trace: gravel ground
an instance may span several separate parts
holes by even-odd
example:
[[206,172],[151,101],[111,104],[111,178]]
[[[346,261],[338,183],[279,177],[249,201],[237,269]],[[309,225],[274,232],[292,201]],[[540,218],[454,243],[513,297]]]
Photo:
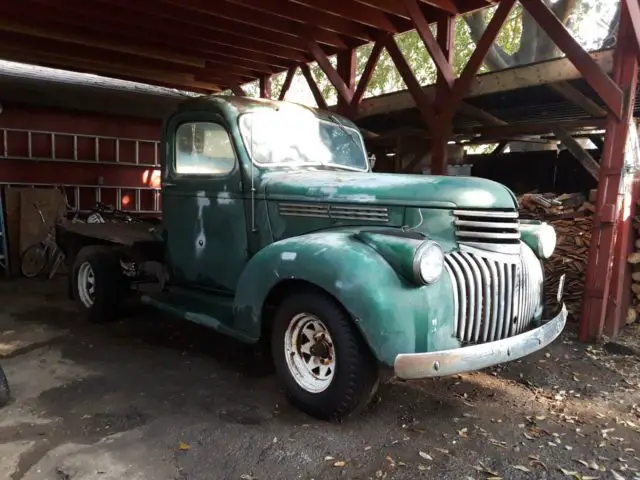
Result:
[[640,478],[640,367],[631,349],[610,350],[577,343],[570,327],[548,350],[519,361],[486,371],[443,379],[412,382],[387,381],[382,387],[378,401],[368,412],[338,425],[312,420],[286,403],[270,369],[251,349],[199,327],[146,311],[106,326],[85,323],[65,294],[63,281],[14,281],[0,284],[0,361],[13,388],[14,402],[0,410],[0,478],[34,480],[297,479],[368,478],[405,479],[424,478],[443,479]]

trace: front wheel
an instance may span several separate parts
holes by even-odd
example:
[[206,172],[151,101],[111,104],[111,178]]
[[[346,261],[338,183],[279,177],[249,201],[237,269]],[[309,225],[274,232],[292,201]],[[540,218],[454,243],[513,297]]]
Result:
[[47,264],[48,259],[46,249],[42,243],[38,243],[30,246],[21,254],[20,265],[22,275],[27,278],[35,278],[43,271]]
[[376,360],[355,327],[351,318],[333,299],[322,293],[310,292],[295,295],[284,300],[276,312],[272,332],[272,353],[277,372],[292,403],[311,416],[326,420],[340,420],[364,408],[374,396],[379,382],[379,370]]

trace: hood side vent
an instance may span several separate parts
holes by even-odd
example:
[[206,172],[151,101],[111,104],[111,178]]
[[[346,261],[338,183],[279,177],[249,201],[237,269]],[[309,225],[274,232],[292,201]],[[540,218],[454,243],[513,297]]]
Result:
[[280,215],[285,216],[324,218],[338,220],[353,220],[377,222],[389,222],[388,208],[384,207],[358,206],[326,204],[280,203],[279,208]]

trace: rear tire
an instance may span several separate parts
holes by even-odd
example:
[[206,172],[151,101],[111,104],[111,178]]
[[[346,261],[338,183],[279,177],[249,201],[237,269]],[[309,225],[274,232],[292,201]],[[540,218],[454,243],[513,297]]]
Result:
[[93,322],[103,322],[115,319],[120,312],[128,283],[122,273],[118,255],[112,250],[107,247],[89,246],[82,249],[76,256],[71,273],[73,285],[73,294],[79,305],[86,313],[89,320]]
[[21,274],[26,278],[36,278],[42,273],[48,262],[46,251],[43,244],[38,243],[32,245],[25,249],[21,256],[20,261]]
[[280,305],[275,315],[272,332],[272,353],[277,373],[291,402],[304,412],[319,419],[336,421],[360,411],[369,404],[376,392],[379,382],[379,371],[377,362],[350,317],[338,303],[322,292],[299,293],[285,299]]

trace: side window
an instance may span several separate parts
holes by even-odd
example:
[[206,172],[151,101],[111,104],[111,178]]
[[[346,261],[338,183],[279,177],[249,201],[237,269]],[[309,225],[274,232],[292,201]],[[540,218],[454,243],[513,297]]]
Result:
[[214,175],[224,175],[229,173],[233,170],[235,163],[235,155],[231,141],[224,127],[215,123],[199,122],[181,124],[176,131],[175,171],[179,174]]

